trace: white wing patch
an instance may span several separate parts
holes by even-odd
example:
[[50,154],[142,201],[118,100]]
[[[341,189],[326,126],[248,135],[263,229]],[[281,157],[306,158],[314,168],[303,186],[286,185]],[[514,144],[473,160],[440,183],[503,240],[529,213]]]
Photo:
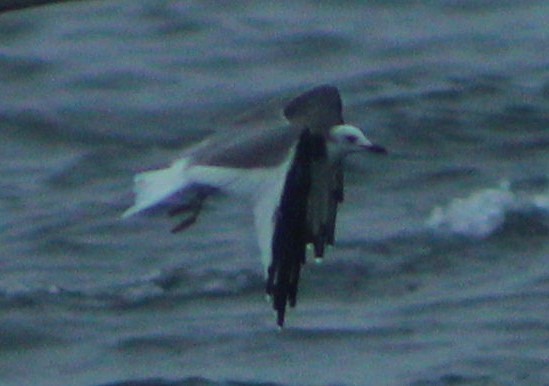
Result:
[[124,212],[121,218],[126,218],[156,205],[168,198],[177,192],[185,188],[190,182],[185,175],[185,170],[188,164],[188,160],[184,158],[175,162],[169,167],[164,169],[149,171],[138,174],[134,177],[134,182],[135,204]]

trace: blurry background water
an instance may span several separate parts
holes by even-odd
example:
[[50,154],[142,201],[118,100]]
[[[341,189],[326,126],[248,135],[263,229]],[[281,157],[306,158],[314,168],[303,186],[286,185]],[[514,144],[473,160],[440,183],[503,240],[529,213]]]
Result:
[[[237,1],[99,0],[63,3],[0,15],[0,385],[202,385],[234,384],[495,385],[549,385],[549,55],[549,2],[531,0]],[[263,301],[263,284],[250,214],[245,205],[224,197],[209,202],[197,225],[176,237],[167,232],[174,223],[160,215],[120,220],[120,213],[132,203],[132,174],[176,159],[181,149],[217,130],[229,130],[242,116],[252,124],[268,125],[272,116],[261,111],[278,112],[288,98],[323,82],[337,85],[343,94],[346,120],[364,128],[370,137],[390,149],[389,158],[355,156],[349,159],[347,197],[339,215],[338,243],[321,265],[308,264],[304,271],[299,305],[289,314],[285,331],[277,332],[269,305]]]

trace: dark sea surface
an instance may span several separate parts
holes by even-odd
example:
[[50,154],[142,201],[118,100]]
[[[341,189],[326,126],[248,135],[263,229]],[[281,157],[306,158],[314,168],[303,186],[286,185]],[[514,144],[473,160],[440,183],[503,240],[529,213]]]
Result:
[[[0,15],[0,385],[78,386],[243,385],[549,385],[549,2],[529,0],[335,1],[223,1],[97,0],[42,7]],[[324,82],[341,88],[347,121],[363,128],[371,139],[389,148],[389,157],[353,156],[348,159],[346,200],[340,209],[336,248],[331,249],[323,263],[305,265],[298,306],[289,313],[284,331],[278,331],[269,304],[264,301],[263,279],[249,207],[226,196],[209,201],[197,224],[181,235],[169,234],[174,222],[161,214],[120,219],[121,213],[132,204],[132,178],[135,173],[169,163],[185,148],[215,131],[230,130],[239,122],[268,126],[289,98]]]

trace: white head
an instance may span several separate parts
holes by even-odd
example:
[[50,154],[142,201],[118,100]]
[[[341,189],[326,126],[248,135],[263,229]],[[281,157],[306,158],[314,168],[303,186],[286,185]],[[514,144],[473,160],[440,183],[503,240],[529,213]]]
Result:
[[351,153],[356,152],[368,151],[376,153],[386,154],[387,153],[384,147],[372,143],[364,134],[360,129],[354,126],[346,124],[338,125],[332,127],[329,132],[328,145],[330,156],[334,158],[342,158]]

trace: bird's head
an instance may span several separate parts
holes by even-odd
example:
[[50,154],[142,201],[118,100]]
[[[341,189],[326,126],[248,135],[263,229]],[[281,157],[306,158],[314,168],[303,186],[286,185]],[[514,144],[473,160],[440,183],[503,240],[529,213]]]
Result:
[[351,153],[366,151],[379,154],[387,154],[386,149],[382,146],[372,143],[358,127],[346,124],[340,124],[332,127],[329,132],[328,143],[329,150],[335,158],[341,158]]

